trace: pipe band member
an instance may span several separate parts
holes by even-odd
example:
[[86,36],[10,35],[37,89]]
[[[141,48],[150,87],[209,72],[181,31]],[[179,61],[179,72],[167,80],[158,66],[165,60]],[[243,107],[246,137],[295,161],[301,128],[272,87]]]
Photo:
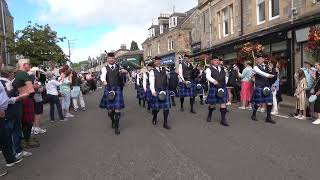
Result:
[[210,84],[209,90],[206,102],[206,104],[210,104],[208,108],[209,112],[207,118],[207,122],[211,122],[212,114],[215,109],[215,105],[219,103],[220,107],[221,119],[220,124],[224,126],[229,126],[225,118],[227,110],[226,107],[227,98],[226,79],[226,73],[220,65],[219,58],[215,56],[213,56],[210,63],[211,64],[206,70],[206,77],[208,81]]
[[[108,53],[107,58],[107,65],[102,68],[101,78],[100,76],[102,82],[105,87],[104,93],[100,103],[100,108],[104,108],[108,110],[108,115],[110,118],[112,122],[112,127],[115,131],[115,135],[120,135],[119,124],[121,114],[120,110],[124,108],[125,107],[124,103],[123,90],[124,83],[123,80],[123,76],[128,73],[128,71],[124,69],[122,69],[119,65],[115,64],[115,60],[114,53]],[[110,96],[113,92],[113,97],[111,100]]]
[[149,75],[152,68],[151,65],[148,64],[147,67],[147,71],[143,73],[143,83],[144,97],[144,101],[148,102],[147,103],[147,111],[150,112],[151,108],[152,93],[151,92],[150,87],[150,83],[149,78],[150,80],[150,75]]
[[253,111],[251,118],[254,121],[258,121],[256,117],[256,113],[259,106],[259,105],[263,104],[267,104],[267,115],[266,122],[270,123],[275,124],[276,122],[272,120],[271,115],[273,99],[271,91],[271,84],[273,83],[270,83],[274,77],[271,73],[270,69],[264,63],[265,59],[262,54],[258,54],[257,57],[256,61],[256,65],[254,66],[253,70],[255,74],[255,85],[254,90],[253,97],[252,101],[254,106]]
[[[168,120],[169,110],[171,107],[170,94],[168,88],[168,79],[165,68],[161,66],[161,58],[159,57],[155,57],[154,64],[154,69],[150,71],[149,75],[150,87],[152,94],[152,99],[151,106],[153,117],[152,121],[153,125],[157,125],[157,115],[160,110],[163,109],[164,122],[163,127],[168,130],[172,128],[168,125]],[[164,96],[162,100],[158,97],[162,95],[159,93],[164,93],[166,94],[161,94]]]
[[143,101],[143,107],[145,107],[145,102],[143,96],[144,96],[143,81],[143,74],[141,72],[142,68],[141,70],[138,70],[138,72],[136,76],[136,85],[137,89],[136,87],[137,94],[136,99],[137,97],[139,106],[141,106],[141,101]]
[[192,113],[196,113],[194,110],[194,106],[196,94],[196,81],[195,83],[196,74],[195,76],[196,70],[191,63],[190,57],[187,53],[186,55],[185,53],[183,62],[180,65],[179,63],[178,71],[180,78],[181,82],[179,84],[179,94],[181,106],[181,110],[183,113],[184,109],[184,98],[186,97],[190,97],[190,108],[191,106],[190,112]]

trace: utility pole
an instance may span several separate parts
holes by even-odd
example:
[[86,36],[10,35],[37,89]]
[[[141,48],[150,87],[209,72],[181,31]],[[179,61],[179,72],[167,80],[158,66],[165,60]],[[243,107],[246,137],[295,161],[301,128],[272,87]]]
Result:
[[68,56],[70,64],[72,64],[71,59],[71,54],[72,56],[71,52],[71,48],[73,48],[70,46],[74,45],[74,42],[78,40],[76,39],[70,39],[72,40],[68,39]]
[[4,38],[4,45],[5,61],[5,66],[7,66],[10,62],[10,57],[7,50],[7,43],[6,28],[5,20],[4,5],[2,0],[0,1],[1,9],[2,23],[2,27]]

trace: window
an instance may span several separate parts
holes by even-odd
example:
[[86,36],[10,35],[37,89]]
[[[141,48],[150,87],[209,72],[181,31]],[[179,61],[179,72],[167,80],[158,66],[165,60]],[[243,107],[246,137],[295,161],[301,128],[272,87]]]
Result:
[[174,41],[172,39],[170,45],[171,50],[174,50]]
[[157,50],[158,54],[160,54],[160,43],[158,41]]
[[233,5],[231,5],[229,6],[230,20],[230,33],[233,34],[234,32],[234,18]]
[[167,41],[168,49],[169,52],[171,50],[170,46],[171,48],[171,40],[169,38]]
[[153,28],[152,27],[149,31],[149,37],[154,37],[155,35],[155,29]]
[[226,8],[222,10],[223,14],[223,34],[224,36],[228,36],[229,34],[229,12],[228,8]]
[[164,25],[160,25],[160,33],[161,35],[164,31]]
[[169,28],[173,28],[177,26],[177,17],[171,17],[169,20]]
[[147,47],[148,51],[148,55],[149,57],[152,56],[151,45],[150,45]]
[[218,29],[217,27],[218,31],[218,37],[220,40],[221,36],[221,23],[220,12],[218,12],[217,15],[217,23]]
[[173,27],[176,27],[177,23],[177,18],[175,16],[173,19]]
[[270,19],[276,18],[278,17],[280,13],[280,9],[279,0],[270,0],[269,6],[270,14],[269,12],[270,16]]
[[257,0],[257,18],[258,24],[264,23],[266,18],[265,15],[265,0]]

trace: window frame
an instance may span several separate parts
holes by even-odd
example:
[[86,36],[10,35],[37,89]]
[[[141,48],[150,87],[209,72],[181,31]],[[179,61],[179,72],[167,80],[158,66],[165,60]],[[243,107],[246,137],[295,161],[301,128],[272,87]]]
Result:
[[[266,0],[256,0],[256,12],[257,20],[257,24],[260,25],[266,22],[266,6],[265,8],[266,4]],[[262,3],[264,3],[264,20],[262,21],[260,21],[260,12],[259,5]]]
[[219,10],[217,13],[217,19],[218,33],[218,39],[221,39],[221,13]]
[[279,9],[277,10],[279,10],[278,15],[274,16],[272,14],[273,8],[272,10],[273,3],[272,5],[273,1],[274,0],[269,0],[269,17],[270,21],[276,19],[280,17],[280,0],[278,0],[279,5]]
[[[229,18],[229,7],[224,7],[226,8],[222,9],[223,18],[222,19],[222,25],[223,33],[223,37],[225,37],[229,36],[230,33],[229,22],[230,24],[229,20],[230,16]],[[227,18],[225,17],[227,14]],[[227,29],[227,34],[226,32]],[[227,22],[227,26],[226,24]]]

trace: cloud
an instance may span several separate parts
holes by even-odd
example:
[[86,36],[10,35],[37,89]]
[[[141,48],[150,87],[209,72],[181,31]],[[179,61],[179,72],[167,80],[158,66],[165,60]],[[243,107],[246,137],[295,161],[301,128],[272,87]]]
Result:
[[[146,28],[146,26],[141,28],[142,27],[130,26],[119,26],[113,31],[102,34],[100,39],[87,47],[88,48],[78,48],[72,49],[71,59],[73,62],[77,62],[85,60],[90,56],[95,57],[100,54],[107,50],[107,51],[119,49],[121,44],[126,44],[128,49],[129,48],[130,48],[131,41],[134,40],[137,42],[143,42],[145,39],[147,33]],[[66,48],[64,52],[68,54],[68,50]],[[140,47],[141,48],[140,44],[138,43]]]
[[144,41],[148,34],[147,29],[151,24],[152,20],[155,24],[160,13],[172,13],[174,5],[177,12],[184,12],[196,6],[198,0],[89,0],[28,0],[35,3],[42,9],[39,13],[39,21],[60,26],[66,25],[70,25],[83,28],[89,28],[93,26],[101,25],[113,27],[114,31],[103,33],[99,39],[91,44],[88,44],[86,48],[76,48],[76,43],[72,53],[72,61],[86,60],[89,56],[95,56],[104,50],[115,50],[119,48],[121,44],[127,44],[129,47],[132,40],[137,41],[139,45]]

